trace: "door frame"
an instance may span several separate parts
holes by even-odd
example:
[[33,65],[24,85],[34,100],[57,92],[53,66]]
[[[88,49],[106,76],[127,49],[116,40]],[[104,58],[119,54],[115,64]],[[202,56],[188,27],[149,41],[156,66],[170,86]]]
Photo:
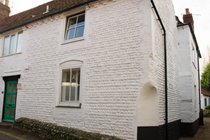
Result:
[[[3,121],[4,119],[5,106],[6,98],[6,90],[7,82],[10,81],[16,81],[18,84],[18,81],[20,77],[20,75],[17,75],[13,76],[7,76],[3,77],[5,87],[4,88],[4,95],[3,99],[4,97],[3,103],[2,118],[1,122],[5,122]],[[16,115],[16,107],[15,105],[15,108],[14,119]],[[16,106],[17,104],[17,95],[16,96]],[[19,93],[15,93],[17,94]],[[9,121],[8,123],[10,123]]]

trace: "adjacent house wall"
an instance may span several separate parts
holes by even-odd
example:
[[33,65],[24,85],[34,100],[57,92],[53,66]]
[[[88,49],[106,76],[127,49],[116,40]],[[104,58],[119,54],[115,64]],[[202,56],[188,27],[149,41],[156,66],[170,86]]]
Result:
[[[181,122],[183,123],[183,127],[183,131],[187,131],[185,129],[193,129],[191,134],[189,135],[193,135],[196,131],[198,127],[199,111],[199,91],[198,70],[198,64],[197,59],[198,61],[198,56],[196,48],[195,43],[192,37],[192,34],[188,25],[184,25],[186,26],[182,26],[178,27],[179,41],[178,43],[177,56],[176,58],[178,67],[176,68],[177,70],[177,85],[180,96],[180,112]],[[191,127],[189,128],[184,128],[186,127]]]
[[202,93],[201,95],[201,108],[204,109],[205,109],[205,107],[210,105],[210,97],[206,96],[205,97]]

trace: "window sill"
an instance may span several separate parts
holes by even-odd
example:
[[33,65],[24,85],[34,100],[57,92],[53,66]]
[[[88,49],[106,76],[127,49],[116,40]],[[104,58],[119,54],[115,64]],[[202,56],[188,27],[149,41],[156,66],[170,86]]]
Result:
[[84,37],[77,37],[79,38],[74,38],[69,40],[65,40],[60,44],[63,45],[71,43],[80,41],[84,40]]
[[22,52],[18,52],[20,53],[16,53],[3,56],[5,55],[2,55],[0,58],[8,57],[20,54],[22,54]]
[[81,103],[77,102],[73,102],[75,103],[61,103],[56,106],[56,107],[61,108],[81,108]]

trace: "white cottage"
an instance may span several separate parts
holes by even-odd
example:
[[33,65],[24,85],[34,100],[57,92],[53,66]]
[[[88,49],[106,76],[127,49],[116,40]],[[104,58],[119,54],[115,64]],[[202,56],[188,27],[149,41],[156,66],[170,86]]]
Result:
[[210,92],[202,88],[201,93],[202,93],[201,96],[201,108],[204,109],[208,106],[210,105]]
[[180,121],[179,104],[180,98],[176,88],[176,53],[178,37],[176,23],[173,6],[171,0],[125,0],[55,0],[18,14],[13,16],[9,16],[8,0],[3,0],[0,4],[0,13],[7,13],[1,14],[0,27],[0,92],[0,120],[3,122],[13,122],[17,119],[23,117],[49,122],[68,127],[77,128],[86,131],[112,135],[125,139],[132,140],[136,139],[141,140],[162,140],[167,139],[174,140],[178,140],[180,129]]
[[178,25],[178,39],[177,58],[176,56],[177,64],[177,68],[176,66],[177,74],[177,90],[180,94],[180,108],[181,130],[181,134],[187,134],[191,136],[193,136],[196,132],[199,127],[200,122],[202,122],[202,118],[199,118],[202,116],[201,107],[200,95],[201,91],[200,82],[200,77],[199,58],[201,58],[201,54],[199,48],[194,32],[194,22],[192,14],[189,11],[189,9],[186,9],[186,14],[183,15],[183,23],[178,20],[177,19]]

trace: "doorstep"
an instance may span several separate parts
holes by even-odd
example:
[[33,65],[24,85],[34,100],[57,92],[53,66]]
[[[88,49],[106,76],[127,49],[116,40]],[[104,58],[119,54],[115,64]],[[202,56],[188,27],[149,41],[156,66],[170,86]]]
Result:
[[0,123],[0,127],[8,128],[12,128],[13,124],[14,123],[2,122]]

